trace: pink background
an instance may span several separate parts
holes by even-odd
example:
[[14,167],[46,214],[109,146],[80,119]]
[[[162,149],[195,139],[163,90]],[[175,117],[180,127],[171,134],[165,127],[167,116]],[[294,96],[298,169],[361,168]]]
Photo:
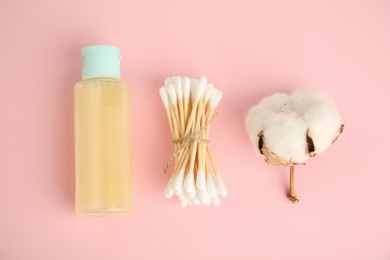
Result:
[[[2,81],[0,99],[0,259],[317,259],[390,259],[390,172],[387,164],[389,160],[390,32],[390,1],[290,1],[286,0],[266,1],[116,1],[77,0],[57,1],[23,1],[3,0],[0,4],[0,72]],[[80,51],[83,46],[103,43],[119,46],[123,55],[122,76],[131,85],[133,200],[133,212],[127,216],[101,218],[79,217],[74,215],[73,84],[80,79],[81,67]],[[167,200],[162,193],[169,178],[160,172],[172,148],[168,126],[158,90],[167,75],[205,76],[225,93],[212,126],[211,144],[221,173],[230,192],[220,207],[193,207],[182,209],[175,199]],[[344,134],[327,152],[309,161],[306,167],[297,167],[296,186],[301,202],[293,206],[285,197],[288,180],[288,169],[268,166],[251,148],[244,126],[245,112],[263,97],[277,91],[289,91],[303,87],[326,91],[336,99],[346,127]]]

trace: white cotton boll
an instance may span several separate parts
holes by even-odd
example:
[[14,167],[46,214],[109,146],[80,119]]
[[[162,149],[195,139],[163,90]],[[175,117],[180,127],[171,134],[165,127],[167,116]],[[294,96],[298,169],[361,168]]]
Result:
[[227,189],[219,174],[218,174],[215,179],[216,183],[216,185],[218,193],[219,195],[220,193],[221,197],[226,197],[227,195]]
[[206,181],[205,170],[203,168],[199,168],[197,174],[196,183],[196,187],[201,190],[206,189]]
[[265,98],[259,103],[268,109],[276,113],[285,112],[291,111],[292,106],[291,105],[291,99],[290,95],[283,93],[277,93]]
[[246,127],[253,147],[258,151],[259,137],[259,133],[263,134],[262,142],[264,147],[270,153],[285,161],[276,160],[276,164],[286,164],[291,160],[292,163],[304,163],[309,157],[309,148],[310,142],[307,136],[311,137],[315,148],[314,155],[323,152],[335,139],[339,133],[341,124],[341,120],[335,104],[331,97],[324,93],[304,90],[294,92],[291,96],[281,93],[277,93],[265,98],[258,104],[250,109],[246,117]]
[[307,124],[309,128],[309,135],[312,139],[314,144],[315,153],[318,154],[326,150],[332,143],[335,139],[339,133],[341,122],[340,116],[334,104],[327,102],[321,102],[311,106],[304,114],[304,119]]
[[174,184],[173,186],[175,191],[178,191],[183,189],[184,170],[180,170],[176,176],[174,180]]
[[308,158],[306,135],[307,131],[307,126],[305,122],[297,116],[293,111],[289,113],[279,113],[275,115],[267,121],[267,125],[263,131],[263,138],[264,146],[271,152],[287,161],[290,161],[296,163],[304,163]]
[[259,134],[263,131],[263,144],[269,151],[277,156],[281,157],[286,161],[290,161],[297,163],[302,163],[306,161],[309,156],[307,152],[307,144],[306,140],[307,126],[306,124],[293,109],[290,96],[282,93],[276,93],[271,96],[265,98],[257,105],[251,108],[248,113],[246,119],[246,127],[248,131],[252,145],[258,151]]
[[308,90],[296,90],[291,96],[291,101],[293,108],[291,108],[295,111],[302,117],[307,110],[313,105],[320,102],[328,102],[333,103],[333,101],[330,96],[325,93],[316,91]]
[[325,93],[321,92],[306,90],[301,90],[293,93],[291,98],[295,109],[307,124],[309,129],[309,135],[313,141],[316,155],[326,150],[334,140],[339,133],[341,123],[341,119],[334,101],[330,96]]
[[265,157],[265,161],[271,165],[279,165],[290,166],[290,186],[288,194],[288,198],[294,203],[299,201],[296,195],[294,185],[294,165],[304,163],[308,158],[324,151],[330,144],[334,142],[343,129],[338,111],[335,104],[331,98],[324,93],[309,91],[299,91],[290,96],[278,93],[264,99],[257,105],[251,108],[248,113],[246,119],[246,126],[253,146]]
[[265,104],[259,104],[251,108],[247,114],[245,124],[246,122],[246,128],[249,134],[250,140],[253,146],[256,151],[258,150],[258,142],[259,138],[258,136],[260,132],[264,130],[267,124],[268,118],[273,118],[271,117],[275,115],[275,112],[274,112],[268,108]]
[[262,100],[256,105],[251,108],[248,112],[246,116],[246,127],[249,133],[250,138],[252,143],[257,147],[258,138],[258,134],[266,127],[268,119],[272,117],[277,113],[284,111],[289,111],[291,107],[290,96],[286,94],[280,93],[276,93],[271,96],[267,97]]

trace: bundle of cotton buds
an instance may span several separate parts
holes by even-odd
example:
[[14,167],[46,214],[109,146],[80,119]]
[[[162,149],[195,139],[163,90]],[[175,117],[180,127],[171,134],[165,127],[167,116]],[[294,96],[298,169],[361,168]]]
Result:
[[265,157],[265,161],[271,165],[283,165],[290,166],[290,188],[288,196],[292,202],[297,202],[294,185],[294,165],[300,164],[304,164],[307,159],[325,151],[337,138],[343,130],[339,113],[333,100],[326,94],[321,92],[307,91],[296,91],[291,95],[280,93],[264,98],[261,102],[250,109],[246,118],[246,127],[249,134],[250,140],[255,149]]
[[210,124],[214,117],[216,108],[222,97],[222,92],[209,83],[205,77],[202,77],[198,80],[185,77],[173,77],[165,79],[165,86],[160,88],[160,95],[166,110],[171,132],[175,146],[175,152],[171,155],[175,160],[175,166],[173,172],[165,190],[165,197],[170,198],[175,194],[180,201],[182,206],[203,204],[208,205],[213,204],[219,207],[220,203],[219,196],[224,197],[227,195],[227,190],[218,172],[209,146],[208,139]]

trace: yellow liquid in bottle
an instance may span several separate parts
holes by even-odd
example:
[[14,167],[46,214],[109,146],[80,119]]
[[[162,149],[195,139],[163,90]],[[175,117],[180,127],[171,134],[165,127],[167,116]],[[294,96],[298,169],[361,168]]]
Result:
[[125,213],[130,210],[131,185],[130,166],[129,111],[129,100],[127,83],[119,80],[106,78],[97,78],[82,81],[76,84],[74,89],[75,133],[75,155],[76,177],[76,213],[84,215],[105,215]]

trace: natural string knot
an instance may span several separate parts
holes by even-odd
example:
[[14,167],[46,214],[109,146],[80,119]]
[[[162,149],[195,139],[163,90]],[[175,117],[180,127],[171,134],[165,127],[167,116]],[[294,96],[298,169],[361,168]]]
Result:
[[196,142],[197,143],[199,142],[208,144],[210,140],[206,139],[203,139],[199,137],[207,128],[209,126],[216,116],[215,112],[212,116],[201,129],[194,133],[191,133],[185,136],[178,139],[172,141],[175,145],[179,144],[174,151],[170,154],[168,159],[165,164],[164,170],[163,171],[165,175],[172,161],[183,149],[187,147],[191,144]]

